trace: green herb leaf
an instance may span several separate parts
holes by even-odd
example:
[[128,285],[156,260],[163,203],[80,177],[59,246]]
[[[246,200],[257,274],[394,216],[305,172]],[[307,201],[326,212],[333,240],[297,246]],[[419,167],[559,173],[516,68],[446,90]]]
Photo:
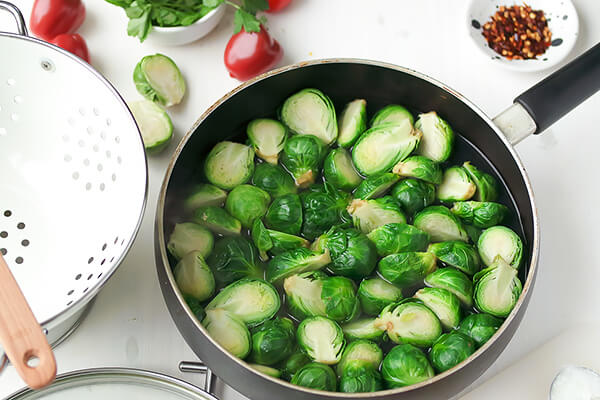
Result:
[[151,28],[150,15],[151,11],[151,7],[147,7],[138,17],[129,19],[127,31],[128,35],[131,36],[138,37],[141,43],[145,40]]
[[126,8],[130,6],[132,2],[132,0],[106,0],[107,2],[117,6],[119,7]]
[[247,12],[242,9],[238,9],[234,16],[234,34],[238,33],[243,27],[246,32],[260,32],[260,21],[253,15]]
[[214,8],[215,8],[221,4],[222,2],[223,4],[223,0],[203,0],[203,5],[207,7]]
[[259,11],[263,11],[268,9],[269,7],[268,0],[243,0],[242,4],[242,8],[249,13],[254,14]]

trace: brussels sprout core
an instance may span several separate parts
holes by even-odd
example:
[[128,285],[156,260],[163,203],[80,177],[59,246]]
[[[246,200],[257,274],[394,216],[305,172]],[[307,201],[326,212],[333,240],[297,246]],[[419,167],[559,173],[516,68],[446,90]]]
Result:
[[475,287],[474,298],[476,307],[481,311],[499,317],[507,317],[514,307],[521,293],[522,289],[521,283],[517,276],[517,270],[504,261],[502,257],[498,256],[490,267],[481,271],[474,276]]
[[257,119],[250,122],[247,127],[247,135],[257,155],[269,163],[273,164],[277,164],[278,160],[278,156],[282,149],[283,149],[286,137],[286,129],[280,122],[270,119]]
[[297,135],[290,138],[286,141],[281,159],[282,165],[293,175],[296,185],[303,188],[308,186],[314,182],[318,172],[324,153],[324,145],[318,137],[311,135]]
[[521,240],[517,234],[509,228],[502,226],[495,226],[484,231],[481,235],[478,241],[478,245],[479,253],[484,264],[490,266],[498,255],[501,257],[514,268],[517,269],[520,267],[523,250],[523,245]]
[[442,330],[440,322],[436,315],[427,307],[420,302],[417,302],[411,299],[408,299],[403,302],[388,305],[382,312],[380,316],[375,323],[376,326],[386,330],[388,336],[394,343],[407,343],[422,347],[430,347],[441,334]]
[[312,317],[304,320],[300,323],[297,333],[298,343],[310,358],[317,362],[324,364],[337,364],[341,359],[345,344],[342,330],[337,323],[327,318],[321,317]]
[[451,167],[444,172],[442,182],[437,189],[437,196],[440,201],[445,202],[462,201],[470,199],[475,194],[476,188],[475,184],[470,179],[468,175],[464,169],[460,167]]
[[206,159],[204,171],[208,180],[213,184],[225,190],[229,190],[248,181],[252,175],[254,170],[254,151],[251,147],[238,143],[223,141],[214,146]]
[[316,89],[304,89],[288,98],[283,105],[280,113],[282,122],[289,127],[291,131],[300,135],[314,135],[321,139],[325,144],[329,144],[336,140],[338,132],[335,109],[330,99],[320,91]]

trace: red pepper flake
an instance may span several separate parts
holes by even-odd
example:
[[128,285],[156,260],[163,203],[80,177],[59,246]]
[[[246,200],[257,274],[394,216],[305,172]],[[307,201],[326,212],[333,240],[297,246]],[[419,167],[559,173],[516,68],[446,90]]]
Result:
[[493,15],[489,21],[484,24],[482,34],[486,39],[490,48],[502,56],[510,60],[517,59],[533,59],[543,54],[551,44],[552,40],[551,32],[548,27],[547,21],[542,10],[534,10],[526,4],[522,6],[515,5],[510,7],[500,6],[497,12]]

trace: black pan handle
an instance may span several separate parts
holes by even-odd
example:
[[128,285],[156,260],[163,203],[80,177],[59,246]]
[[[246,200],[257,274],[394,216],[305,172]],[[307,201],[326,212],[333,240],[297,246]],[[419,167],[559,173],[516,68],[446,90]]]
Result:
[[600,42],[583,54],[517,97],[515,101],[524,107],[536,123],[537,129],[533,133],[538,134],[546,129],[596,92],[600,90]]

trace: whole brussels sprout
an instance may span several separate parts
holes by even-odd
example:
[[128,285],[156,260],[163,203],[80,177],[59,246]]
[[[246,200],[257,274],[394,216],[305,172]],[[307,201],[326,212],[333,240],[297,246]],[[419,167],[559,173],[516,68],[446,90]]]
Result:
[[206,263],[200,251],[192,251],[184,256],[177,264],[173,272],[177,285],[183,294],[186,294],[200,301],[204,301],[212,296],[215,290],[215,280],[212,272]]
[[382,277],[396,286],[403,288],[410,287],[422,283],[426,276],[437,269],[436,261],[436,257],[430,253],[420,252],[401,252],[403,253],[391,254],[378,261],[378,272]]
[[375,325],[376,319],[374,318],[366,318],[357,320],[344,324],[342,327],[345,337],[349,340],[355,340],[364,339],[376,341],[380,341],[383,337],[385,330]]
[[225,208],[228,213],[240,221],[243,227],[250,228],[254,220],[263,216],[267,213],[267,209],[271,200],[270,196],[266,191],[254,186],[244,184],[236,187],[229,193],[226,201]]
[[372,200],[353,200],[347,208],[348,213],[351,215],[354,226],[364,233],[368,233],[380,226],[390,223],[398,223],[405,224],[407,221],[401,209],[391,196],[386,196],[381,198]]
[[286,194],[275,198],[265,214],[265,222],[268,227],[272,229],[293,235],[299,235],[303,220],[302,206],[299,195],[295,194]]
[[490,174],[482,172],[468,161],[463,163],[463,167],[477,188],[474,198],[476,201],[487,202],[492,202],[496,200],[498,196],[499,186],[495,178]]
[[276,378],[280,378],[282,374],[283,373],[279,370],[275,368],[268,366],[257,364],[248,364],[250,367],[269,376]]
[[438,288],[422,288],[415,293],[414,298],[421,300],[425,305],[435,313],[445,330],[449,331],[458,327],[461,316],[460,301],[455,295],[446,289]]
[[412,125],[414,122],[414,118],[410,112],[404,107],[400,105],[392,104],[386,106],[379,110],[375,113],[370,122],[371,127],[387,123],[398,124],[404,123],[404,121],[409,121]]
[[435,162],[424,156],[411,156],[399,162],[393,167],[393,173],[401,177],[407,177],[419,179],[432,184],[440,184],[442,181],[442,171],[439,165]]
[[340,378],[339,387],[339,391],[348,393],[371,392],[375,392],[383,389],[382,379],[379,371],[366,363],[358,360],[349,362]]
[[134,70],[133,78],[137,91],[149,100],[160,104],[166,107],[169,107],[180,103],[184,96],[186,89],[185,81],[178,67],[172,59],[162,54],[156,54],[143,57],[138,63]]
[[464,201],[462,202],[456,202],[451,209],[452,212],[468,224],[471,224],[476,227],[485,229],[502,223],[503,221],[509,213],[509,209],[500,203],[488,202]]
[[277,164],[279,152],[283,149],[287,134],[285,126],[279,122],[275,120],[264,118],[252,120],[248,125],[246,131],[250,143],[253,147],[257,156],[272,164]]
[[330,98],[318,89],[308,88],[298,92],[286,99],[280,110],[280,119],[292,132],[301,135],[314,135],[320,139],[324,144],[329,144],[335,141],[338,135],[338,129],[336,117],[335,108]]
[[266,365],[273,365],[285,359],[293,353],[295,345],[295,327],[291,320],[287,318],[278,318],[266,321],[252,332],[252,347],[251,360],[259,364]]
[[281,158],[282,165],[291,173],[295,180],[296,186],[301,187],[306,187],[313,183],[318,174],[325,150],[322,142],[318,137],[310,135],[297,135],[290,138],[286,141]]
[[260,259],[264,261],[268,260],[268,256],[266,252],[273,248],[273,242],[269,233],[267,229],[260,218],[254,220],[251,231],[251,237],[254,244],[259,251]]
[[282,281],[289,276],[311,271],[315,271],[320,269],[327,265],[332,261],[328,251],[321,253],[315,252],[305,248],[301,247],[280,254],[272,258],[267,267],[266,274],[266,279],[270,282],[276,284]]
[[416,347],[409,344],[402,344],[392,348],[385,357],[382,364],[381,373],[388,389],[409,386],[426,380],[432,378],[435,374],[433,369],[424,353]]
[[294,181],[291,175],[280,166],[267,163],[263,163],[256,165],[253,177],[252,178],[252,184],[261,189],[269,193],[272,197],[276,197],[288,194],[295,194],[297,191]]
[[476,188],[475,184],[472,182],[464,168],[454,166],[444,171],[442,181],[437,190],[437,198],[442,202],[446,202],[462,201],[470,199],[475,194]]
[[415,215],[413,225],[419,229],[429,234],[432,242],[439,242],[455,240],[459,240],[464,242],[468,242],[469,238],[467,233],[464,229],[459,219],[444,206],[429,206]]
[[369,176],[359,184],[354,193],[354,197],[357,199],[367,200],[379,197],[386,193],[400,178],[392,173],[386,172],[375,175]]
[[457,331],[454,331],[443,335],[433,344],[430,352],[430,356],[433,367],[439,373],[443,372],[457,365],[474,353],[476,349],[474,341],[469,337]]
[[349,343],[346,347],[343,353],[340,361],[337,365],[336,370],[338,376],[342,376],[350,363],[358,361],[375,370],[378,370],[383,358],[383,353],[380,347],[374,342],[367,340],[357,340]]
[[462,272],[452,268],[440,268],[428,275],[425,279],[425,283],[429,286],[448,290],[456,296],[464,307],[469,308],[473,307],[473,282]]
[[302,351],[296,351],[286,359],[283,363],[281,367],[282,373],[282,378],[288,381],[290,381],[297,371],[307,364],[311,362],[310,358]]
[[446,242],[442,242],[430,244],[427,251],[433,254],[446,265],[453,267],[471,276],[480,270],[480,259],[476,248],[475,247],[461,241],[448,241]]
[[203,257],[208,257],[212,251],[214,242],[214,238],[211,232],[207,229],[197,224],[190,222],[176,224],[174,229],[170,236],[167,244],[167,248],[172,256],[177,259],[180,259],[190,252],[195,250],[200,252]]
[[224,205],[227,196],[227,192],[211,184],[205,183],[193,186],[183,201],[183,205],[186,212],[189,213],[200,207],[209,206],[213,206],[220,207]]
[[452,129],[445,120],[439,117],[435,111],[433,111],[419,115],[414,127],[421,131],[423,135],[417,151],[417,153],[430,159],[437,162],[444,162],[449,158],[452,152],[454,141],[454,133]]
[[242,278],[250,277],[254,277],[258,278],[263,276],[263,271],[257,262],[258,251],[248,240],[240,236],[234,237],[226,237],[221,239],[215,244],[214,249],[207,261],[213,272],[216,280],[220,286],[226,285]]
[[[318,316],[308,318],[302,321],[298,327],[297,334],[298,343],[301,349],[313,360],[322,364],[336,364],[340,361],[345,345],[345,341],[341,327],[335,322],[330,319],[323,317]],[[298,376],[299,371],[294,377]]]
[[342,322],[349,321],[357,317],[360,312],[360,304],[356,295],[356,289],[354,284],[350,279],[339,276],[334,276],[323,279],[323,284],[321,293],[321,297],[325,305],[326,316],[335,321]]
[[380,313],[388,304],[397,302],[402,299],[402,291],[397,287],[387,282],[380,278],[374,278],[366,279],[361,282],[357,293],[363,312],[368,315],[375,316],[380,314]]
[[394,186],[391,191],[392,196],[402,207],[409,215],[413,215],[432,204],[435,200],[435,186],[429,183],[415,179],[404,179]]
[[300,194],[304,215],[304,221],[302,227],[302,235],[311,241],[328,230],[333,226],[350,220],[349,214],[348,216],[346,209],[350,200],[348,194],[337,190],[329,185],[324,185],[324,192],[316,191],[306,191]]
[[224,141],[216,144],[206,158],[204,169],[205,174],[209,182],[222,189],[228,190],[233,188],[248,181],[254,172],[254,151],[251,147],[238,143],[228,141]]
[[325,159],[323,169],[323,174],[326,181],[335,187],[342,190],[350,191],[357,187],[361,183],[362,179],[355,170],[349,153],[343,148],[337,148],[332,150],[331,150]]
[[241,222],[227,213],[224,209],[212,206],[207,206],[196,209],[193,216],[193,221],[198,224],[218,234],[225,235],[239,235],[241,232]]
[[251,352],[251,336],[249,330],[243,322],[225,309],[216,309],[207,309],[205,318],[202,323],[212,338],[223,347],[231,354],[242,359],[246,357]]
[[474,276],[473,280],[475,284],[474,297],[475,305],[478,310],[502,318],[507,317],[515,306],[522,291],[522,285],[517,275],[517,270],[511,266],[499,255],[491,266],[479,272]]
[[292,376],[291,383],[296,385],[318,390],[331,391],[336,391],[337,385],[337,378],[335,373],[331,367],[318,362],[312,362],[305,365]]
[[412,299],[406,299],[399,302],[388,305],[382,311],[380,316],[376,320],[375,325],[381,328],[385,328],[388,336],[394,343],[406,343],[425,348],[431,346],[442,333],[442,328],[439,320],[433,311],[423,304],[420,300]]
[[491,266],[498,255],[517,270],[520,267],[523,254],[523,245],[519,236],[509,228],[502,226],[494,226],[483,231],[478,241],[478,248],[481,259],[486,266]]
[[376,246],[378,254],[383,257],[392,254],[413,251],[424,251],[429,241],[429,235],[421,230],[411,225],[396,223],[388,223],[373,230],[367,236]]
[[351,147],[358,138],[366,129],[366,101],[363,99],[356,99],[347,104],[344,108],[338,120],[339,133],[337,140],[340,147],[347,148]]
[[488,341],[492,337],[502,324],[502,319],[483,313],[473,314],[466,317],[462,320],[459,326],[458,331],[470,337],[475,342],[478,347],[480,347]]

